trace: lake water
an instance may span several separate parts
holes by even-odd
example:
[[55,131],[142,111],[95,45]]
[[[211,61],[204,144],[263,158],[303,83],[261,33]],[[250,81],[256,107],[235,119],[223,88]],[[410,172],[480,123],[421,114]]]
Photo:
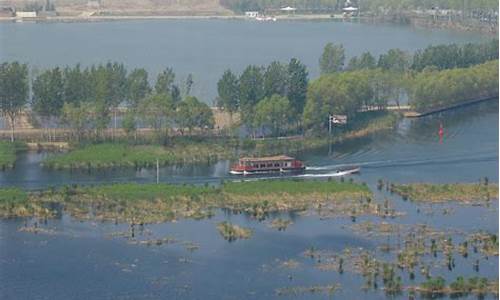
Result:
[[[402,120],[395,131],[353,141],[300,155],[309,167],[302,177],[324,179],[333,175],[337,167],[356,164],[362,167],[361,174],[352,177],[355,181],[367,183],[375,192],[377,201],[389,198],[396,209],[407,213],[392,220],[361,216],[354,224],[349,217],[324,219],[292,213],[278,215],[294,222],[286,231],[280,232],[268,227],[272,217],[260,223],[248,216],[219,211],[213,218],[197,221],[191,220],[149,225],[139,239],[173,237],[177,242],[159,246],[136,245],[114,233],[127,231],[129,225],[78,221],[64,214],[40,227],[53,230],[53,234],[35,234],[17,231],[34,220],[0,220],[0,299],[288,299],[275,293],[277,288],[337,284],[342,286],[332,297],[342,299],[386,299],[385,293],[380,289],[365,292],[361,288],[364,282],[361,276],[350,272],[322,271],[314,267],[316,261],[302,255],[309,247],[340,252],[347,247],[375,250],[385,243],[400,247],[404,242],[400,236],[372,237],[353,232],[351,225],[366,221],[403,224],[412,229],[416,223],[451,232],[453,241],[462,241],[466,234],[480,230],[498,233],[498,201],[487,207],[466,206],[451,204],[427,205],[412,203],[375,188],[378,178],[399,182],[476,182],[487,175],[492,183],[498,180],[498,101],[492,101],[415,120]],[[317,74],[316,62],[322,47],[328,41],[343,42],[349,53],[358,54],[366,49],[378,53],[394,47],[412,50],[433,43],[462,42],[483,39],[472,34],[412,29],[408,27],[332,22],[295,22],[259,23],[235,21],[135,21],[129,22],[56,24],[0,24],[0,60],[18,59],[42,66],[80,62],[91,63],[111,59],[123,61],[130,66],[144,66],[154,72],[167,65],[174,66],[180,74],[194,73],[197,81],[197,92],[206,99],[213,98],[215,83],[224,68],[231,67],[239,70],[249,63],[262,63],[296,56],[309,65],[312,75]],[[46,153],[28,153],[19,157],[14,170],[0,172],[0,187],[17,186],[27,189],[37,189],[66,184],[96,184],[114,182],[155,182],[155,170],[116,170],[88,173],[45,170],[38,165]],[[236,178],[227,175],[230,162],[222,161],[212,165],[180,166],[164,168],[160,171],[161,182],[211,184]],[[449,283],[458,276],[484,276],[494,280],[498,278],[498,258],[471,253],[468,257],[454,256],[456,266],[451,272],[442,264],[432,266],[430,274],[444,276]],[[214,226],[223,219],[253,229],[253,238],[229,243],[220,236]],[[401,272],[404,286],[419,283],[424,279],[417,269],[415,283],[410,280],[407,272]],[[296,295],[297,299],[323,299],[328,295],[307,293]],[[282,262],[291,259],[300,264],[293,269],[283,267]],[[444,138],[441,142],[437,134],[440,122],[444,128]],[[473,271],[474,260],[479,260],[480,270]],[[196,251],[187,250],[191,243],[200,247]],[[394,255],[380,252],[376,254],[382,258]],[[404,293],[396,298],[408,299]]]
[[248,64],[266,65],[275,60],[286,62],[295,57],[307,65],[312,79],[319,74],[318,60],[326,42],[343,43],[348,58],[369,51],[376,56],[392,48],[399,48],[412,52],[432,44],[477,42],[488,38],[477,33],[464,33],[442,30],[417,29],[406,26],[329,21],[307,21],[259,22],[235,20],[166,20],[152,21],[140,21],[85,23],[0,23],[0,61],[8,61],[17,60],[28,63],[38,69],[56,66],[73,65],[79,63],[86,65],[104,63],[110,60],[122,62],[130,68],[143,67],[149,71],[151,77],[155,78],[157,73],[169,66],[173,67],[177,74],[177,78],[183,82],[189,73],[193,74],[194,82],[193,93],[205,102],[211,104],[216,96],[216,84],[226,68],[240,73]]

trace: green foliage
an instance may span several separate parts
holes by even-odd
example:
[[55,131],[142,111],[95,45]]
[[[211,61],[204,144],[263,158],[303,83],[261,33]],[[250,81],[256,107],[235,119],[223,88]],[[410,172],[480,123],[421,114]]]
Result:
[[335,74],[322,76],[311,83],[309,86],[306,105],[304,111],[303,120],[305,128],[314,128],[319,129],[323,128],[327,125],[329,113],[347,115],[352,118],[363,105],[370,102],[374,95],[374,84],[369,80],[381,80],[370,75],[370,71],[362,71],[346,72]]
[[22,142],[17,141],[13,143],[11,142],[0,141],[0,168],[2,169],[9,168],[13,168],[14,164],[16,160],[16,154],[19,152],[27,150],[26,144]]
[[264,94],[266,97],[270,97],[276,94],[277,95],[285,96],[287,91],[288,77],[287,66],[279,62],[275,61],[268,66],[264,74]]
[[429,278],[424,282],[420,285],[422,289],[429,293],[440,293],[446,286],[446,282],[444,278],[440,276],[436,276],[438,277],[431,277]]
[[104,185],[95,187],[83,188],[83,192],[93,196],[99,196],[104,197],[110,200],[133,202],[143,200],[154,200],[159,198],[166,199],[174,199],[178,197],[190,197],[195,195],[200,196],[214,194],[216,190],[209,187],[189,185],[154,184],[140,184],[126,183],[124,184]]
[[494,96],[498,95],[498,60],[487,62],[483,64],[467,68],[458,68],[449,70],[437,71],[425,71],[416,75],[411,81],[411,86],[409,96],[410,105],[417,111],[423,111],[447,106],[464,101]]
[[146,70],[141,68],[142,69],[135,69],[129,74],[127,78],[128,86],[128,100],[129,104],[133,107],[138,107],[141,100],[145,98],[148,93],[150,93],[151,89],[149,85],[148,78],[148,74]]
[[72,131],[72,136],[79,141],[84,136],[86,131],[92,129],[93,123],[93,119],[95,116],[93,112],[94,108],[93,103],[85,102],[80,104],[69,103],[65,103],[62,109],[62,123],[70,127]]
[[78,104],[89,100],[92,89],[90,78],[90,74],[88,68],[82,71],[79,63],[72,68],[68,66],[64,68],[63,75],[64,90],[63,94],[65,103],[73,103]]
[[19,203],[26,202],[28,199],[28,194],[24,191],[18,188],[1,188],[0,191],[0,205],[4,206],[6,205]]
[[163,135],[167,135],[169,128],[172,126],[175,109],[175,103],[170,94],[155,94],[148,96],[143,100],[142,100],[138,109],[139,114],[146,123],[154,129],[156,133],[159,138]]
[[184,100],[179,103],[175,115],[175,121],[177,126],[182,132],[185,127],[191,132],[193,128],[205,129],[207,128],[212,129],[215,123],[213,113],[210,107],[206,104],[199,101],[196,97],[192,96],[187,96]]
[[322,193],[362,192],[368,193],[369,189],[364,185],[353,183],[342,183],[335,181],[305,181],[283,180],[259,180],[261,181],[239,182],[231,182],[225,183],[223,189],[226,193],[244,195],[266,194],[277,193],[284,193],[292,195],[299,194]]
[[162,166],[165,165],[179,163],[205,163],[224,158],[226,159],[232,157],[232,150],[224,144],[213,141],[209,144],[200,142],[197,143],[192,141],[184,143],[176,140],[175,144],[168,147],[164,147],[157,145],[130,145],[118,143],[107,143],[83,146],[70,152],[49,157],[42,162],[43,166],[58,169],[101,169],[115,167],[151,167],[155,165],[157,158]]
[[346,70],[351,70],[349,71],[356,70],[367,69],[371,69],[375,68],[377,64],[376,60],[370,52],[364,52],[359,58],[355,56],[351,58],[346,68]]
[[239,90],[240,100],[241,118],[244,124],[251,128],[253,121],[253,115],[255,106],[264,96],[262,67],[251,65],[244,70],[239,79]]
[[287,96],[293,109],[297,119],[301,119],[300,118],[303,112],[306,101],[307,92],[308,84],[308,72],[306,66],[297,59],[292,57],[288,65],[288,77]]
[[228,112],[232,116],[239,108],[239,84],[237,76],[230,70],[226,70],[223,75],[221,79],[217,82],[218,97],[217,106],[222,109]]
[[60,115],[64,102],[64,91],[63,74],[57,66],[55,69],[45,71],[36,78],[33,84],[33,91],[32,108],[36,113],[42,117],[47,118]]
[[464,45],[460,46],[456,44],[431,46],[428,47],[423,50],[418,50],[414,55],[412,69],[417,71],[421,71],[429,67],[434,67],[440,70],[447,69],[468,67],[489,61],[498,59],[498,39],[492,39],[492,40],[484,43],[476,44],[468,43]]
[[[178,86],[174,83],[175,79],[175,74],[172,68],[167,68],[157,75],[157,79],[155,85],[155,90],[156,94],[161,94],[170,95],[174,103],[178,103],[181,99],[180,90]],[[189,88],[191,88],[192,83],[191,81]]]
[[254,122],[256,127],[267,128],[271,128],[273,135],[278,136],[280,135],[281,131],[288,123],[291,118],[291,110],[290,103],[287,98],[276,94],[265,98],[258,103],[255,110]]
[[21,64],[17,62],[10,63],[2,63],[0,66],[0,112],[9,119],[11,126],[11,141],[14,142],[14,132],[15,122],[18,115],[20,113],[27,103],[28,97],[28,68],[26,64]]
[[126,134],[129,136],[136,131],[137,127],[135,116],[135,114],[133,110],[129,110],[124,116],[122,120],[122,127]]
[[342,71],[344,67],[345,59],[345,52],[344,48],[342,44],[338,45],[335,45],[329,42],[324,48],[322,55],[319,61],[319,63],[321,74],[329,74]]
[[385,54],[380,55],[377,66],[382,69],[387,70],[399,72],[403,72],[407,70],[410,66],[410,57],[408,53],[399,49],[391,49]]

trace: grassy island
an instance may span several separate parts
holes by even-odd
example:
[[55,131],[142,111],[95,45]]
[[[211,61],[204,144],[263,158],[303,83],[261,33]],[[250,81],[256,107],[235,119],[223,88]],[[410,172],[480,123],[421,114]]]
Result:
[[212,143],[180,143],[173,146],[165,147],[158,145],[129,145],[125,143],[107,143],[83,146],[62,155],[55,155],[49,158],[42,163],[45,167],[56,169],[101,169],[117,167],[151,167],[155,166],[158,159],[160,165],[209,162],[216,161],[220,159],[226,159],[234,156],[229,147],[223,145],[219,143],[214,142]]
[[[57,212],[49,209],[58,205],[78,219],[94,219],[136,223],[149,223],[160,222],[182,218],[202,218],[212,214],[212,209],[221,208],[239,212],[246,212],[257,218],[263,218],[271,212],[294,210],[303,210],[333,203],[342,203],[346,205],[356,205],[357,201],[344,201],[349,199],[356,200],[370,197],[371,192],[365,185],[353,183],[343,183],[332,181],[304,181],[280,180],[275,181],[237,182],[225,183],[219,187],[211,186],[175,185],[167,184],[120,184],[89,187],[67,187],[57,190],[48,190],[41,192],[26,193],[20,190],[0,189],[0,216],[7,217],[41,216],[48,217]],[[349,211],[353,209],[344,208]]]
[[465,184],[461,183],[451,184],[440,184],[416,183],[414,184],[396,184],[391,186],[391,189],[396,193],[400,195],[405,199],[409,199],[413,201],[435,203],[451,201],[456,201],[466,204],[487,201],[494,199],[498,199],[498,185],[494,184],[487,184],[483,183],[479,184]]

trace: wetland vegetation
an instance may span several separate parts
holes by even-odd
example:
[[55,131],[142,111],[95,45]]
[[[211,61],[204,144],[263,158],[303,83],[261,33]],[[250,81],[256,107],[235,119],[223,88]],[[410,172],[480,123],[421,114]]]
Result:
[[391,190],[400,195],[405,199],[409,199],[413,201],[420,202],[434,203],[451,201],[455,201],[466,204],[477,203],[484,203],[498,198],[498,184],[489,184],[487,180],[481,183],[469,184],[464,183],[446,184],[412,183],[414,184],[399,184],[391,185]]
[[277,180],[275,181],[238,182],[227,182],[218,187],[162,184],[120,184],[89,187],[67,186],[58,190],[54,189],[40,192],[27,193],[17,189],[1,189],[2,216],[9,217],[23,216],[48,217],[57,213],[57,208],[63,209],[78,219],[95,219],[138,224],[162,222],[182,218],[201,218],[211,216],[213,209],[222,208],[237,212],[245,212],[259,219],[265,218],[268,213],[293,210],[305,210],[334,204],[346,206],[350,212],[357,202],[350,203],[352,199],[364,199],[372,194],[364,184],[330,181],[311,181]]

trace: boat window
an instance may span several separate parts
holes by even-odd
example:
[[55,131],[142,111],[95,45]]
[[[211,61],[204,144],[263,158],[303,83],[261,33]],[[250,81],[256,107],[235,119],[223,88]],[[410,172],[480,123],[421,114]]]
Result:
[[261,168],[265,168],[265,164],[261,164],[260,166]]
[[288,165],[287,161],[286,163],[285,161],[284,166],[287,167]]
[[267,166],[268,167],[272,167],[272,163],[268,163]]
[[279,163],[274,163],[276,164],[273,166],[278,167],[281,165]]

